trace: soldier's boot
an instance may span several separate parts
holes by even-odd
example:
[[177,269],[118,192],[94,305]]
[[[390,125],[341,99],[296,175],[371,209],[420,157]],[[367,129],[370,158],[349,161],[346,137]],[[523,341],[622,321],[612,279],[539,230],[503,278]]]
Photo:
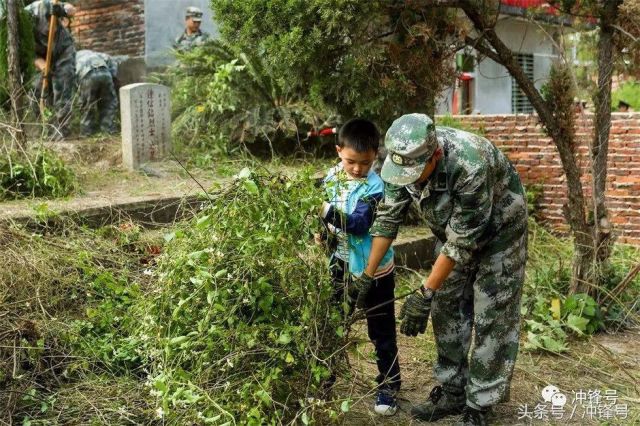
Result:
[[460,415],[466,406],[466,397],[464,392],[457,394],[445,391],[441,386],[437,386],[432,389],[426,402],[415,406],[411,410],[412,417],[425,421],[433,422],[450,415]]
[[466,406],[464,410],[464,414],[462,420],[456,423],[455,426],[486,426],[489,424],[488,419],[490,412],[489,410],[478,410],[468,406]]

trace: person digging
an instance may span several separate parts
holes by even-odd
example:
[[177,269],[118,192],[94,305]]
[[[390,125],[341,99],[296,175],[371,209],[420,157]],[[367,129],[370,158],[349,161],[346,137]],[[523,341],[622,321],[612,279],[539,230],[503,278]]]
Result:
[[[374,239],[365,271],[358,279],[359,287],[366,288],[384,255],[395,238],[412,202],[416,202],[424,219],[437,239],[437,257],[431,272],[422,285],[406,299],[401,311],[401,333],[411,337],[424,333],[431,314],[438,360],[434,367],[435,378],[440,383],[433,388],[425,402],[411,408],[412,417],[427,421],[435,421],[444,417],[464,413],[459,425],[486,425],[491,406],[508,400],[511,381],[518,348],[520,325],[520,303],[527,252],[527,211],[525,194],[517,172],[505,156],[485,138],[453,128],[436,127],[429,116],[422,114],[407,114],[395,120],[386,134],[385,143],[388,153],[381,171],[381,178],[385,181],[384,200],[380,204],[370,232]],[[475,330],[474,345],[468,362],[472,330]]]

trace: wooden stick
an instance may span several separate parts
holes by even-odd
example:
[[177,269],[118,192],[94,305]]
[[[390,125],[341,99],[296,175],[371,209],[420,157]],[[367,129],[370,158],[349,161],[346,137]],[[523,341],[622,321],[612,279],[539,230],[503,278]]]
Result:
[[612,300],[607,304],[605,308],[608,309],[610,305],[613,301],[633,280],[640,272],[640,261],[616,287],[603,297],[602,305],[606,299],[610,297]]

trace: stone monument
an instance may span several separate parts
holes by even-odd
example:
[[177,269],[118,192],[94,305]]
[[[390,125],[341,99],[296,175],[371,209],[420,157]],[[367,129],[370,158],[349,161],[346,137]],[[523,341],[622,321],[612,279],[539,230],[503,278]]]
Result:
[[171,145],[171,121],[170,88],[161,85],[146,83],[135,83],[120,88],[122,142],[123,156],[123,163],[130,169],[136,169],[143,163],[160,160],[169,153]]

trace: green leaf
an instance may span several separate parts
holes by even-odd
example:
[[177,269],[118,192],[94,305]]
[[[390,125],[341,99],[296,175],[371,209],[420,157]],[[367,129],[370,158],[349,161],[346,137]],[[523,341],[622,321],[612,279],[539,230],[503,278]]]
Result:
[[277,340],[277,343],[286,345],[287,344],[291,342],[291,338],[289,334],[285,333],[282,333]]
[[197,226],[201,226],[200,227],[204,224],[208,224],[208,223],[210,219],[210,215],[205,215],[200,217],[199,217],[197,221]]
[[346,400],[341,403],[341,411],[344,413],[346,413],[350,411],[350,401],[348,400]]
[[271,398],[269,394],[269,393],[262,389],[261,389],[256,392],[256,395],[264,404],[269,405],[271,402]]
[[583,316],[594,317],[596,313],[596,307],[591,305],[586,305],[583,310]]
[[244,188],[251,194],[256,196],[259,192],[258,188],[256,184],[253,180],[245,180],[243,183]]
[[285,358],[285,362],[288,364],[290,364],[294,362],[295,360],[293,356],[290,352],[288,352]]
[[188,336],[179,336],[177,337],[171,338],[168,343],[169,343],[169,346],[176,346],[181,344],[188,340]]
[[566,351],[568,349],[565,342],[557,340],[549,336],[542,336],[541,339],[543,343],[543,347],[548,350],[554,352],[558,352],[558,353]]
[[569,327],[578,333],[583,334],[586,330],[589,320],[585,318],[573,314],[569,314],[566,322],[568,327]]
[[241,179],[246,179],[250,177],[251,173],[250,169],[246,167],[245,167],[238,173],[237,177]]

